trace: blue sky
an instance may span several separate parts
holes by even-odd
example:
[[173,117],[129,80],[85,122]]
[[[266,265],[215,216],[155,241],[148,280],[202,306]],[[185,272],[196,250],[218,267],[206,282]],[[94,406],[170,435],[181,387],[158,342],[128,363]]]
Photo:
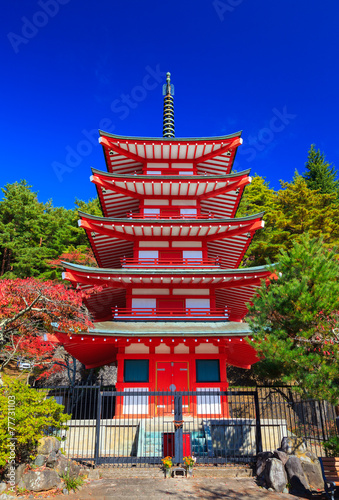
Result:
[[252,172],[266,177],[272,187],[279,188],[279,179],[290,181],[296,168],[302,174],[310,145],[314,143],[324,152],[328,161],[339,167],[338,120],[339,37],[338,33],[339,3],[335,0],[211,0],[138,1],[93,0],[4,0],[0,22],[2,71],[1,85],[2,109],[0,121],[2,139],[0,185],[26,179],[39,194],[40,201],[52,199],[55,206],[73,207],[75,197],[86,200],[97,194],[89,179],[91,167],[106,170],[101,146],[97,145],[97,129],[102,128],[120,135],[162,137],[162,86],[167,71],[171,72],[175,90],[176,137],[203,137],[229,134],[243,129],[244,144],[240,147],[236,160],[236,170],[251,168]]

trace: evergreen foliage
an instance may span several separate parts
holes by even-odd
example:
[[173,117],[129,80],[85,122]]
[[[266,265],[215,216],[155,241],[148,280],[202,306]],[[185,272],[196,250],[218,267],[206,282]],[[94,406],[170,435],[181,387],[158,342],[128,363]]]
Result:
[[271,220],[273,211],[276,203],[277,193],[269,187],[269,183],[262,177],[255,175],[252,180],[251,184],[245,188],[237,213],[237,217],[243,217],[256,214],[256,213],[265,212],[264,221],[265,219],[265,229],[257,231],[254,236],[243,262],[243,266],[247,267],[264,264],[268,255],[272,257],[279,251],[279,246],[274,243],[276,235],[275,226],[266,222]]
[[306,171],[303,175],[309,188],[313,190],[319,190],[320,193],[325,194],[330,194],[334,193],[338,196],[339,182],[337,178],[337,172],[334,167],[326,161],[324,153],[321,153],[319,149],[317,151],[313,143],[308,153],[308,159],[305,165],[306,167]]
[[273,267],[279,274],[268,283],[263,282],[258,294],[253,299],[253,303],[249,308],[248,321],[253,333],[254,345],[260,355],[266,358],[266,372],[286,383],[296,383],[306,396],[330,401],[337,404],[339,400],[339,341],[336,336],[338,322],[339,300],[339,263],[335,256],[334,250],[327,249],[322,240],[304,234],[299,241],[295,241],[289,251],[281,250],[278,260],[279,264]]
[[[88,253],[89,244],[85,233],[77,224],[78,217],[77,209],[66,209],[62,207],[53,207],[52,202],[44,203],[38,201],[37,193],[32,191],[26,180],[7,185],[2,189],[3,198],[0,202],[0,277],[12,279],[16,278],[35,277],[42,279],[56,279],[61,277],[60,273],[49,262],[63,254],[75,252],[79,254]],[[101,215],[98,199],[94,199],[87,203],[76,199],[75,206],[83,211],[96,215]]]
[[10,454],[11,439],[15,438],[15,462],[20,463],[26,461],[33,456],[36,451],[39,439],[52,427],[55,429],[67,429],[66,422],[71,416],[63,413],[64,407],[58,404],[54,398],[47,398],[47,391],[32,389],[24,383],[17,380],[10,380],[8,378],[0,388],[0,406],[1,410],[0,429],[0,470],[6,468]]
[[246,188],[247,193],[242,200],[237,215],[244,215],[249,212],[256,213],[264,211],[265,229],[257,232],[244,260],[245,266],[264,265],[268,258],[271,262],[278,261],[280,249],[289,250],[295,241],[299,241],[303,234],[307,232],[313,237],[322,237],[325,245],[330,248],[339,244],[339,206],[336,202],[336,193],[322,193],[309,188],[305,179],[296,172],[292,182],[281,182],[282,189],[277,192],[272,191],[262,177],[255,177],[251,185]]

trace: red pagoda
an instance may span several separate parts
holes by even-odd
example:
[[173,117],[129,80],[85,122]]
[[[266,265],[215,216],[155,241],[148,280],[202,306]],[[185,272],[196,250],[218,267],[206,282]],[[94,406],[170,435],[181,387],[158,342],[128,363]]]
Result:
[[148,391],[226,390],[228,386],[226,370],[227,364],[247,368],[257,361],[255,350],[244,340],[251,332],[243,319],[247,311],[246,304],[251,300],[262,279],[271,275],[266,267],[238,268],[256,230],[264,226],[263,213],[241,218],[234,218],[245,186],[251,182],[248,170],[231,173],[237,147],[242,144],[241,133],[211,138],[176,138],[174,134],[173,89],[168,72],[164,92],[164,129],[162,138],[121,137],[100,131],[99,141],[103,148],[108,172],[92,169],[91,180],[96,186],[104,217],[93,216],[80,212],[79,225],[85,230],[99,267],[88,267],[64,262],[64,278],[83,290],[98,289],[85,302],[92,315],[94,327],[91,331],[69,336],[59,332],[57,336],[69,353],[90,368],[117,363],[117,391],[143,390]]

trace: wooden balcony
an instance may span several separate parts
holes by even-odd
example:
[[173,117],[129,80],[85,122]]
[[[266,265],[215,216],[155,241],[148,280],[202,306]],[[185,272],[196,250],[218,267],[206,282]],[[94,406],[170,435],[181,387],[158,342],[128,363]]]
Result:
[[162,267],[166,268],[171,267],[180,267],[215,268],[220,268],[219,258],[213,259],[185,258],[179,259],[171,259],[147,258],[139,258],[135,259],[122,257],[120,260],[123,268],[128,267],[146,268],[155,267]]
[[161,310],[154,308],[115,308],[113,311],[113,316],[114,320],[127,321],[125,320],[156,321],[162,320],[169,321],[167,320],[178,321],[228,321],[229,314],[227,308],[223,309],[199,308],[187,308],[183,310],[175,309],[161,309]]

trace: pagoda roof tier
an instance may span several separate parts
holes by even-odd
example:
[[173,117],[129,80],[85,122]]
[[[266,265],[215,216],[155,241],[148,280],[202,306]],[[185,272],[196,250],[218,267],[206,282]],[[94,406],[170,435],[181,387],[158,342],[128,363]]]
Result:
[[146,285],[158,288],[167,288],[171,286],[184,286],[190,288],[222,288],[222,289],[247,286],[250,284],[260,284],[261,279],[269,276],[273,273],[265,266],[259,266],[250,268],[230,269],[189,268],[181,269],[170,269],[148,268],[137,269],[133,268],[107,269],[80,265],[67,262],[62,262],[63,267],[67,270],[63,274],[63,279],[66,279],[76,284],[98,287],[108,287],[125,289],[131,285],[135,288],[145,288]]
[[[138,289],[153,288],[155,296],[159,291],[162,295],[171,289],[173,293],[179,296],[181,292],[186,293],[190,290],[199,289],[216,290],[217,298],[217,306],[219,310],[227,310],[230,321],[240,321],[247,312],[246,304],[251,300],[262,280],[271,276],[272,272],[265,266],[243,269],[191,269],[187,268],[183,271],[182,269],[106,269],[89,267],[64,262],[63,265],[66,270],[63,274],[63,278],[71,281],[74,286],[78,286],[85,291],[98,289],[98,293],[91,295],[86,304],[94,316],[95,320],[112,317],[111,308],[115,307],[114,300],[118,299],[120,304],[123,303],[125,290],[132,288]],[[121,290],[120,296],[116,290]],[[111,294],[109,290],[115,290]],[[106,299],[110,295],[111,299]]]
[[143,344],[153,349],[163,344],[172,348],[184,342],[187,346],[195,347],[210,344],[225,349],[226,358],[229,365],[237,366],[243,368],[249,368],[254,363],[258,361],[255,351],[251,345],[246,341],[245,337],[251,334],[247,323],[228,322],[203,324],[204,323],[166,322],[159,322],[155,323],[147,322],[131,322],[126,323],[104,322],[95,324],[95,328],[86,333],[70,335],[57,331],[56,336],[70,354],[74,356],[88,368],[94,368],[116,361],[119,349],[135,344]]
[[130,173],[140,173],[146,163],[169,163],[173,162],[186,163],[193,163],[197,166],[198,172],[210,174],[229,173],[232,168],[237,148],[242,142],[240,131],[227,136],[203,138],[150,138],[118,136],[99,130],[100,137],[99,141],[103,147],[108,171],[125,174]]
[[248,170],[232,174],[207,176],[203,175],[123,175],[112,173],[106,173],[96,169],[92,169],[91,181],[96,185],[104,216],[125,216],[128,211],[133,212],[139,205],[140,200],[144,200],[148,197],[160,200],[183,200],[191,197],[201,203],[201,210],[205,213],[211,212],[219,216],[233,217],[234,216],[245,186],[252,182]]
[[122,257],[129,259],[133,256],[133,245],[137,240],[144,241],[152,241],[156,238],[170,240],[176,240],[187,238],[191,241],[207,241],[209,258],[218,259],[222,267],[238,267],[247,249],[256,230],[264,227],[263,212],[252,216],[232,219],[219,219],[215,218],[197,219],[142,219],[126,218],[120,219],[99,217],[79,212],[80,218],[79,225],[85,229],[90,243],[97,260],[99,267],[120,267]]
[[139,240],[144,241],[154,240],[154,238],[165,239],[169,241],[187,238],[191,241],[206,241],[206,242],[229,238],[247,233],[251,233],[264,226],[263,216],[264,212],[245,217],[237,218],[206,218],[172,219],[114,218],[96,216],[79,212],[80,219],[78,223],[80,227],[93,232],[129,241],[135,242]]

